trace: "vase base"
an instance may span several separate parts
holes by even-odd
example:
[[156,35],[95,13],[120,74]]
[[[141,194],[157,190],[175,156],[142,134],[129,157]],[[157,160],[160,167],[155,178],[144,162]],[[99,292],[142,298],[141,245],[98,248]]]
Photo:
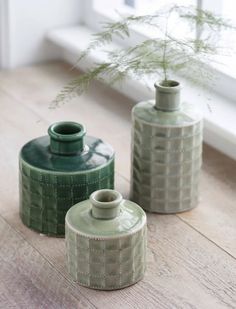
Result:
[[38,233],[43,236],[59,238],[65,238],[65,235],[64,226],[62,227],[60,232],[48,232],[42,229],[40,229],[30,224],[29,223],[24,216],[20,213],[20,218],[23,224],[28,228],[34,232]]
[[159,214],[164,215],[166,214],[167,215],[182,213],[190,211],[197,207],[199,205],[194,205],[194,206],[179,210],[171,211],[167,211],[155,210],[157,211],[146,209],[143,207],[142,207],[146,212]]
[[157,206],[159,202],[158,201],[150,203],[146,203],[139,198],[131,197],[130,200],[134,201],[134,202],[139,204],[145,211],[150,213],[165,214],[174,214],[186,212],[191,210],[197,207],[199,203],[199,198],[196,196],[193,200],[188,202],[183,205],[183,202],[180,201],[169,206],[167,201],[166,204],[159,205],[159,207]]
[[83,283],[81,283],[78,281],[74,280],[75,283],[79,284],[79,285],[90,289],[97,290],[109,291],[116,290],[120,290],[133,285],[137,283],[143,279],[144,275],[143,273],[142,276],[141,276],[133,282],[125,285],[112,287],[107,287],[93,286],[87,285]]

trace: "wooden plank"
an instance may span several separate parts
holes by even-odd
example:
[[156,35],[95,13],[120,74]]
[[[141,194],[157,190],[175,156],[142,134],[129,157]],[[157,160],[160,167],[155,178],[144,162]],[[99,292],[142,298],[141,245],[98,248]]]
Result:
[[58,271],[56,271],[48,261],[32,247],[0,217],[0,279],[0,307],[5,309],[10,308],[23,309],[30,308],[34,309],[39,308],[55,309],[62,308],[96,308],[80,293],[75,294],[71,285]]
[[21,146],[30,139],[34,133],[36,137],[43,134],[41,133],[47,128],[48,124],[44,121],[38,122],[39,116],[33,112],[22,106],[22,109],[17,101],[12,100],[10,96],[1,92],[0,93],[1,118],[0,125],[0,146],[2,150],[1,153],[1,171],[2,179],[0,188],[1,200],[3,202],[0,208],[1,213],[11,211],[17,206],[18,208],[18,156]]
[[236,161],[235,161],[216,151],[210,147],[205,145],[204,150],[204,161],[202,173],[200,190],[201,200],[199,207],[198,207],[192,211],[184,213],[178,215],[181,219],[205,235],[215,243],[236,258],[236,189]]

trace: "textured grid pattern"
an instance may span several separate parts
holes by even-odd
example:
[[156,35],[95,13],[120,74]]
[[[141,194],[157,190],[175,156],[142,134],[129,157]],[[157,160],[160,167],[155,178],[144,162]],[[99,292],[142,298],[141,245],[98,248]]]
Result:
[[133,122],[132,151],[132,176],[131,195],[133,200],[143,207],[146,211],[165,213],[172,213],[184,211],[192,208],[196,206],[198,202],[198,185],[202,159],[202,120],[192,125],[183,127],[173,127],[153,126],[135,118]]
[[97,289],[111,290],[125,287],[133,284],[141,279],[144,274],[146,266],[146,224],[138,232],[123,237],[112,239],[96,239],[83,236],[75,232],[66,225],[66,237],[67,259],[67,264],[68,270],[73,279],[82,285]]
[[89,195],[96,190],[107,188],[113,189],[114,185],[114,160],[112,160],[105,166],[103,166],[99,169],[81,173],[73,173],[61,174],[39,170],[27,164],[22,160],[20,160],[20,215],[24,224],[29,227],[44,234],[55,235],[64,235],[65,231],[65,216],[68,209],[73,205],[81,201],[88,199]]

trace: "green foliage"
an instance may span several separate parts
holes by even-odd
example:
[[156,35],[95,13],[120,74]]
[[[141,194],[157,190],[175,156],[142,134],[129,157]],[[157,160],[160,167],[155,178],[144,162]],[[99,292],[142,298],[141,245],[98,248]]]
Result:
[[[123,81],[128,76],[137,79],[142,79],[149,75],[155,82],[157,78],[166,81],[170,78],[170,74],[177,73],[188,78],[195,82],[202,83],[208,82],[212,77],[206,65],[215,60],[214,56],[223,52],[224,49],[219,45],[219,34],[221,30],[231,29],[235,29],[227,20],[208,11],[202,10],[193,7],[177,6],[175,5],[168,8],[164,8],[153,14],[140,16],[129,16],[117,22],[104,24],[103,31],[94,35],[94,39],[91,43],[88,48],[80,57],[79,62],[93,50],[104,46],[112,42],[115,36],[124,40],[131,36],[130,27],[135,26],[147,27],[158,34],[157,36],[143,41],[136,45],[131,47],[107,52],[107,62],[95,64],[93,68],[68,84],[54,100],[51,107],[53,108],[86,91],[93,80],[100,80],[111,84]],[[176,36],[170,24],[173,18],[177,19],[176,28],[181,23],[188,26],[189,32],[187,36],[183,37]]]

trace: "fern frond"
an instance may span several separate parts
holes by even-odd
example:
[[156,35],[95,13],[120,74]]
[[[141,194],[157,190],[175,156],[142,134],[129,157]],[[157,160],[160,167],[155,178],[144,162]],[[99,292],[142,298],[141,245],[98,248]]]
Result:
[[113,64],[109,63],[103,63],[97,65],[86,73],[79,75],[79,77],[73,80],[64,87],[63,89],[57,96],[51,104],[49,108],[53,109],[65,103],[73,98],[78,95],[80,95],[87,90],[90,84],[93,80],[103,80],[102,75],[109,71],[111,71],[115,70],[115,66]]
[[122,19],[121,21],[115,22],[114,23],[110,22],[103,23],[103,31],[93,34],[93,38],[87,49],[82,53],[78,60],[78,62],[84,58],[86,56],[93,50],[100,47],[110,43],[113,41],[114,37],[117,37],[123,40],[129,37],[130,35],[130,31],[129,27],[133,25],[138,25],[143,24],[148,25],[153,27],[157,27],[157,20],[160,16],[160,14],[154,14],[152,15],[146,15],[136,16],[132,15]]
[[217,15],[207,10],[200,9],[192,7],[180,7],[178,11],[179,13],[180,18],[186,19],[187,20],[191,23],[195,23],[198,25],[202,26],[207,25],[210,29],[214,31],[218,31],[222,29],[235,29],[235,26],[232,25],[231,21],[223,18],[219,15]]
[[[198,9],[192,6],[179,6],[176,5],[164,8],[152,14],[137,16],[132,15],[124,18],[118,22],[110,23],[105,23],[101,32],[94,35],[92,42],[79,59],[80,60],[93,50],[101,47],[112,42],[116,36],[123,40],[132,35],[131,26],[136,25],[140,25],[149,27],[153,30],[162,34],[158,37],[145,40],[134,46],[120,50],[110,51],[107,52],[107,61],[103,63],[97,64],[90,70],[68,84],[61,92],[51,104],[51,108],[55,108],[87,90],[92,80],[99,80],[111,84],[124,81],[128,75],[137,80],[144,79],[148,76],[155,79],[160,76],[163,80],[168,78],[171,73],[177,73],[183,76],[188,76],[192,81],[203,84],[212,80],[212,75],[209,71],[206,65],[213,62],[215,55],[222,53],[224,49],[219,46],[218,40],[212,39],[223,29],[235,30],[236,28],[227,20],[208,11]],[[196,38],[194,32],[193,37],[178,37],[168,29],[168,22],[172,15],[179,16],[179,21],[186,23],[191,27],[200,27],[201,32],[201,36]]]

